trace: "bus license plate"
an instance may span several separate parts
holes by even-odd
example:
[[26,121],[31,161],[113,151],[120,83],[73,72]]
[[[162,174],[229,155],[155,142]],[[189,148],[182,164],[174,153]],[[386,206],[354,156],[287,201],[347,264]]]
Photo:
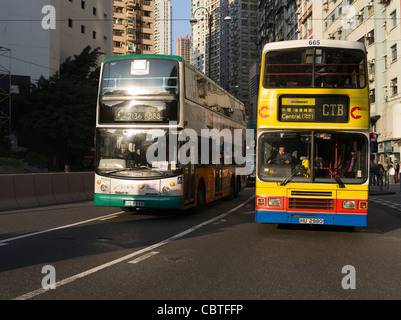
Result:
[[299,223],[306,224],[324,224],[324,219],[305,218],[300,218],[299,221]]
[[138,207],[144,206],[144,201],[125,201],[125,205],[130,206],[140,206]]

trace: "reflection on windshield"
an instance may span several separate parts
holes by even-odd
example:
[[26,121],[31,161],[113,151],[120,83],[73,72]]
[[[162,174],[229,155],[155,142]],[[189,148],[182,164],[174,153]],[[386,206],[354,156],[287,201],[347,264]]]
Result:
[[266,133],[261,136],[259,142],[259,169],[258,174],[261,180],[266,181],[279,182],[282,186],[289,182],[322,183],[331,183],[338,184],[341,188],[346,183],[356,184],[365,182],[367,178],[367,140],[364,135],[355,133],[345,133],[313,131],[294,132]]
[[[148,148],[160,139],[164,138],[168,143],[168,134],[167,130],[152,130],[152,137],[148,134],[150,130],[133,130],[99,129],[97,132],[97,157],[96,161],[97,167],[97,171],[107,174],[116,174],[128,176],[163,176],[176,174],[180,168],[176,161],[168,159],[169,152],[166,153],[167,158],[162,161],[148,159],[147,154]],[[173,153],[178,154],[175,149]],[[160,134],[155,134],[156,131]]]
[[125,60],[112,61],[105,64],[102,76],[102,82],[101,95],[143,95],[178,94],[178,66],[176,61],[161,59],[127,59]]

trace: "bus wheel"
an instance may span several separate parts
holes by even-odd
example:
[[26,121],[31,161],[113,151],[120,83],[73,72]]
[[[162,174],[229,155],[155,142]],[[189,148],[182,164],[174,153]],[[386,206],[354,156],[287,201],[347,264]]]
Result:
[[197,202],[196,207],[192,210],[194,214],[198,214],[199,213],[204,209],[205,209],[206,205],[205,195],[206,195],[205,191],[205,187],[203,181],[201,181],[198,183],[197,196]]

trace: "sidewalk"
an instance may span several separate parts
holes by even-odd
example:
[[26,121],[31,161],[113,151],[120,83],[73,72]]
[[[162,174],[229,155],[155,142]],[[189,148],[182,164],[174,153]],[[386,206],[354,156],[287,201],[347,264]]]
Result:
[[369,195],[374,195],[393,194],[397,194],[401,193],[400,184],[396,184],[384,185],[383,183],[383,187],[371,185],[369,187]]

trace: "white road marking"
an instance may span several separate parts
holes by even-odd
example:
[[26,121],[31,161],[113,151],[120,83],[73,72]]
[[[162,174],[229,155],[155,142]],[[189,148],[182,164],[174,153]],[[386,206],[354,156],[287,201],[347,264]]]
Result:
[[118,214],[115,215],[106,217],[98,219],[100,221],[104,221],[118,217]]
[[157,254],[160,252],[156,252],[152,251],[137,258],[128,262],[128,263],[135,264],[144,260],[151,257],[152,256]]
[[[56,285],[56,289],[64,285],[97,272],[111,266],[130,259],[134,257],[153,250],[177,239],[181,238],[186,235],[202,227],[221,219],[242,207],[252,200],[255,197],[253,196],[243,203],[228,211],[216,217],[204,222],[186,230],[167,239],[161,241],[153,245],[149,246],[117,259],[88,270],[65,279],[57,282]],[[14,298],[13,300],[26,300],[47,292],[50,289],[45,289],[41,288]]]
[[0,241],[0,246],[8,243],[8,242],[37,235],[50,232],[67,228],[95,221],[103,219],[107,219],[109,217],[113,216],[113,217],[124,212],[125,211],[121,211],[121,212],[114,213],[101,217],[99,217],[79,222],[54,228],[49,229],[31,233],[18,236],[11,238],[5,239]]

